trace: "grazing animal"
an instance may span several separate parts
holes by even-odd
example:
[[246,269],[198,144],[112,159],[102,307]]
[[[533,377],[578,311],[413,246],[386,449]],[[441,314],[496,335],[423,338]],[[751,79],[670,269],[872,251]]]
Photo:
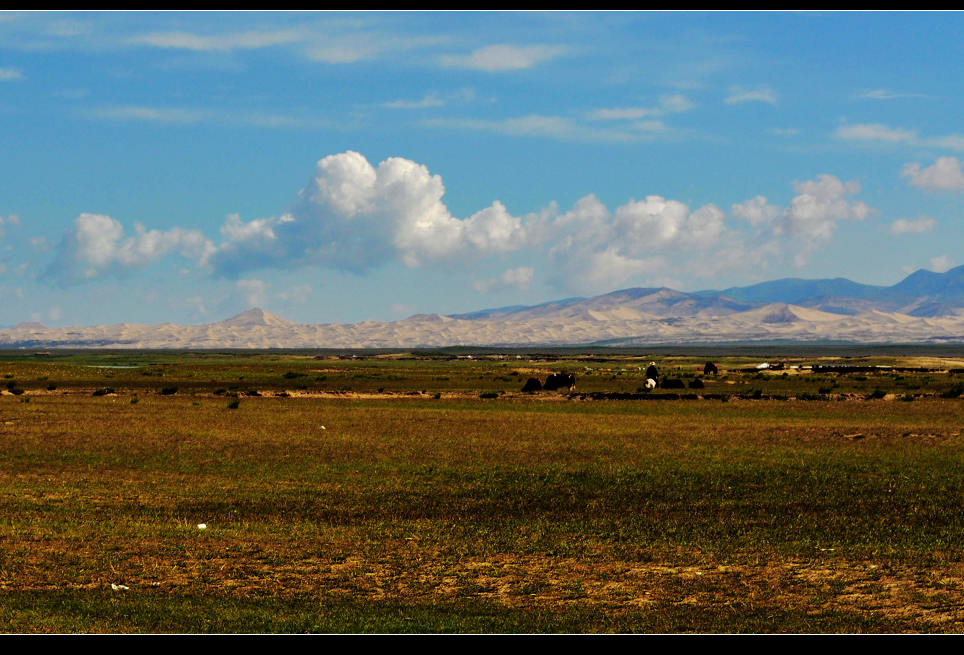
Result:
[[538,378],[530,377],[525,383],[521,390],[521,391],[530,393],[544,389],[542,383]]
[[543,385],[543,389],[549,391],[553,391],[561,389],[567,389],[571,391],[575,388],[575,375],[571,373],[554,373],[549,375]]
[[651,378],[647,378],[645,381],[645,388],[649,390],[654,389],[657,387],[657,383],[655,379]]
[[714,375],[718,374],[718,367],[712,362],[706,362],[703,371],[703,375],[710,375],[710,374]]
[[658,386],[659,382],[659,373],[654,361],[649,363],[645,373],[646,378],[654,380]]

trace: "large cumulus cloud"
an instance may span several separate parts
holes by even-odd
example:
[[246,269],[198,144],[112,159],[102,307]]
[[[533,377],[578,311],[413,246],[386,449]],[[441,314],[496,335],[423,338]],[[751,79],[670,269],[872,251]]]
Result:
[[110,216],[83,212],[75,220],[63,237],[55,259],[44,272],[43,276],[65,286],[93,279],[106,274],[119,274],[130,269],[145,266],[172,252],[193,260],[203,258],[213,250],[213,244],[198,231],[176,227],[166,231],[145,229],[141,224],[135,224],[135,234],[128,236],[122,224]]
[[231,217],[222,229],[224,240],[205,261],[217,272],[232,275],[248,269],[266,267],[292,267],[311,264],[362,273],[397,257],[408,266],[453,259],[469,252],[479,255],[515,250],[526,244],[526,235],[521,219],[511,215],[499,201],[462,220],[453,216],[443,202],[445,190],[440,176],[431,174],[425,166],[403,158],[388,158],[375,167],[361,154],[351,151],[326,157],[319,161],[314,175],[291,210],[280,217],[242,223],[238,217]]
[[610,208],[590,192],[565,211],[552,202],[533,214],[514,215],[498,200],[465,217],[454,216],[444,202],[445,188],[441,177],[420,163],[394,156],[374,165],[358,152],[349,151],[324,157],[291,205],[280,215],[246,220],[232,214],[222,223],[218,240],[211,240],[195,229],[148,230],[138,224],[130,235],[119,221],[103,214],[82,213],[66,232],[46,275],[66,285],[138,268],[173,253],[189,259],[214,276],[242,280],[263,269],[292,270],[313,267],[365,275],[387,263],[399,262],[406,266],[456,265],[470,270],[485,259],[496,259],[483,268],[503,265],[504,276],[475,282],[475,289],[485,292],[525,287],[536,278],[561,288],[579,292],[602,292],[624,284],[672,284],[682,277],[711,279],[720,272],[760,267],[786,247],[804,251],[832,238],[839,222],[865,219],[873,210],[855,198],[860,185],[827,175],[794,184],[795,194],[786,207],[774,206],[762,194],[731,206],[729,215],[713,203],[696,206],[658,195],[647,195]]

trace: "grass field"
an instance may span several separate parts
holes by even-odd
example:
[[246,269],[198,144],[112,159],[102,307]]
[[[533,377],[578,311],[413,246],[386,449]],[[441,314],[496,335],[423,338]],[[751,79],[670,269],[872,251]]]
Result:
[[[704,357],[635,355],[381,355],[354,359],[296,354],[55,353],[44,357],[8,351],[0,362],[0,632],[704,632],[964,632],[964,413],[960,356],[867,356],[845,360],[851,365],[903,367],[830,374],[800,367],[843,360],[829,357],[789,359],[785,370],[749,371],[761,358],[716,356],[720,375],[702,376]],[[577,373],[575,391],[521,393],[525,379],[561,369]],[[684,380],[684,389],[643,391],[643,370],[654,357],[665,376]]]

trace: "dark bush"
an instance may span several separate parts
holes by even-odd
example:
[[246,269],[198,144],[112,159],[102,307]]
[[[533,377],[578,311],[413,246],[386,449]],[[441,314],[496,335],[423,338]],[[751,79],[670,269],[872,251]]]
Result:
[[956,398],[964,395],[964,384],[958,383],[939,395],[943,398]]
[[161,391],[162,395],[172,395],[178,393],[178,387],[174,386],[167,387],[163,387]]

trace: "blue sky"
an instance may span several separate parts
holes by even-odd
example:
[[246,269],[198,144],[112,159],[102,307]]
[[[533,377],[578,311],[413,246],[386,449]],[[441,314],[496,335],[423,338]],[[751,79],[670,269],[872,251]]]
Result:
[[667,286],[688,291],[748,284],[783,277],[845,277],[864,283],[891,285],[918,268],[941,271],[963,263],[964,143],[963,13],[469,12],[410,13],[14,12],[0,14],[0,327],[34,319],[51,326],[132,322],[210,323],[256,305],[294,321],[319,323],[398,319],[419,312],[453,313],[645,286]]

